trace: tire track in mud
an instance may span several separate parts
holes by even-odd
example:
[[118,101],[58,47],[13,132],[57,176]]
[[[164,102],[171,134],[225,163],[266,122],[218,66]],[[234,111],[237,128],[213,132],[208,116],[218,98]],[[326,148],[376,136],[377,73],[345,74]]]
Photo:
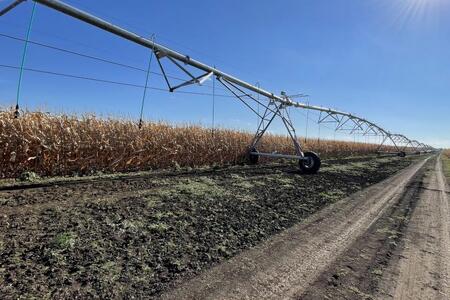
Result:
[[386,211],[402,197],[409,182],[431,157],[429,157],[388,179],[329,206],[301,223],[277,235],[260,245],[206,272],[163,296],[163,299],[275,299],[295,298],[302,294],[319,276],[334,261],[360,236],[366,232]]

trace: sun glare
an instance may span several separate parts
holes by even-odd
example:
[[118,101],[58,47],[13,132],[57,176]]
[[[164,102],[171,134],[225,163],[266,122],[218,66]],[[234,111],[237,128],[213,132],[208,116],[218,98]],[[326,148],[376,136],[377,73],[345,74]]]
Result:
[[397,15],[395,18],[396,23],[401,27],[409,23],[421,23],[436,22],[439,18],[442,10],[446,8],[450,2],[450,1],[446,0],[400,0],[396,1],[392,1],[391,3],[394,7],[394,11]]

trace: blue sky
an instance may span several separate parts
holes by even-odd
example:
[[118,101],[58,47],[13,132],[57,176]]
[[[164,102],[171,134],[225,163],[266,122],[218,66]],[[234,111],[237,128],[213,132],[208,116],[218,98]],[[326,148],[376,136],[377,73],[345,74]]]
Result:
[[[450,1],[442,0],[311,0],[271,1],[267,0],[191,1],[99,1],[67,0],[67,2],[144,36],[156,35],[156,41],[252,83],[259,82],[263,88],[278,93],[283,90],[290,94],[307,93],[311,103],[351,112],[378,123],[387,129],[439,147],[450,147],[450,104]],[[117,116],[138,119],[142,89],[25,72],[20,102],[22,107],[43,109],[47,111],[72,113],[93,112],[106,116]],[[44,7],[38,6],[31,36],[31,40],[117,61],[145,69],[150,55],[149,50],[125,41]],[[26,67],[144,85],[145,73],[93,61],[31,45],[26,63]],[[193,123],[210,126],[212,117],[212,96],[198,96],[149,90],[144,115],[147,120],[162,120],[178,123]],[[241,103],[230,98],[217,96],[215,100],[215,125],[254,131],[257,120]],[[30,0],[0,19],[0,33],[24,38],[32,5]],[[18,71],[0,67],[0,106],[9,106],[15,103]],[[19,65],[23,43],[0,36],[0,65]],[[305,135],[307,112],[296,110],[292,112],[299,135]],[[321,127],[320,137],[364,140],[360,137],[350,137]],[[150,76],[149,86],[164,87],[164,83],[159,76]],[[189,87],[184,90],[211,93],[211,81],[204,87]],[[319,135],[319,126],[308,121],[308,135]],[[281,124],[275,124],[271,131],[284,133]],[[217,86],[216,94],[228,94]],[[11,1],[0,0],[0,8]],[[317,116],[309,112],[311,120],[317,120]],[[152,71],[159,71],[153,60]],[[178,76],[174,68],[167,71]]]

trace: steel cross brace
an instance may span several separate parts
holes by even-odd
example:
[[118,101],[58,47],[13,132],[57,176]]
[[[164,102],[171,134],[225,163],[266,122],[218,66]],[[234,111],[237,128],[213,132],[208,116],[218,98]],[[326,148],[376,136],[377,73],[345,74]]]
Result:
[[[363,136],[373,136],[384,135],[384,132],[378,129],[374,124],[361,120],[350,115],[344,115],[340,117],[337,113],[327,111],[325,116],[320,115],[318,123],[337,123],[336,126],[335,131],[342,130],[342,131],[346,130],[350,131],[350,134],[354,134],[357,131],[361,131]],[[353,127],[349,128],[344,128],[344,125],[348,124],[349,120],[353,123]],[[328,121],[326,120],[332,117],[332,120]]]
[[402,144],[402,139],[401,137],[397,135],[392,135],[394,136],[390,136],[391,141],[395,144],[394,145],[399,153],[400,151],[401,153],[400,144],[401,142]]
[[364,136],[369,135],[369,132],[373,132],[376,136],[378,134],[377,130],[376,132],[373,125],[368,125],[366,130],[363,134]]
[[[351,131],[349,132],[352,133],[357,130],[364,130],[361,124],[357,122],[358,120],[349,116],[343,116],[341,120],[340,124],[338,124],[335,130],[347,131]],[[351,128],[343,128],[343,126],[347,124],[350,120],[352,124],[350,124]],[[345,121],[343,122],[341,121],[345,119]]]
[[[245,99],[245,97],[246,97],[255,102],[274,113],[275,113],[275,111],[271,109],[266,105],[260,101],[256,99],[250,94],[247,93],[232,83],[221,77],[217,77],[217,80],[239,100],[247,107],[252,111],[260,118],[262,118],[262,117],[259,112],[254,109],[250,104],[249,105]],[[241,94],[236,93],[235,89],[236,90]]]
[[364,129],[362,125],[363,125],[363,122],[359,120],[355,119],[352,119],[352,120],[355,124],[355,126],[350,133],[351,134],[355,133],[354,132],[359,130],[364,131]]
[[[408,140],[407,142],[402,149],[402,151],[406,151],[409,147],[414,147],[414,141]],[[413,151],[415,151],[415,148],[413,148]]]
[[[344,116],[340,117],[334,113],[330,112],[326,112],[326,114],[323,118],[321,114],[318,121],[318,124],[327,123],[336,123],[336,126],[335,131],[342,130],[347,130],[342,127],[346,124],[351,120],[354,124],[355,126],[351,129],[346,129],[351,131],[352,134],[358,127],[362,129],[361,124],[357,123],[353,118],[343,115]],[[325,121],[330,118],[331,116],[332,120],[331,120]]]
[[[211,72],[207,72],[199,76],[195,76],[179,63],[178,61],[162,52],[162,51],[155,50],[154,53],[166,83],[170,92],[172,92],[179,88],[193,84],[197,84],[201,85],[205,81],[210,78],[214,74]],[[174,86],[171,85],[162,63],[161,64],[161,59],[166,57],[176,66],[182,71],[190,77],[191,79],[184,82],[178,85]]]
[[419,145],[422,149],[424,151],[428,151],[432,149],[430,146],[423,143],[420,143]]
[[382,148],[384,144],[388,139],[391,140],[391,141],[398,152],[400,153],[401,151],[398,145],[397,145],[399,142],[399,136],[397,135],[393,135],[389,133],[385,133],[387,134],[383,134],[383,138],[384,137],[382,142],[377,149],[377,152],[379,152]]
[[[300,144],[297,137],[296,132],[291,120],[288,110],[284,104],[275,102],[273,99],[270,99],[269,105],[267,106],[263,115],[259,123],[257,131],[251,144],[251,149],[256,149],[258,146],[264,134],[275,118],[276,116],[280,117],[287,130],[290,137],[294,145],[296,155],[303,157],[303,152]],[[275,107],[275,111],[270,109],[269,110],[269,106],[273,106]]]
[[335,131],[340,130],[340,129],[345,130],[342,127],[351,120],[348,116],[347,118],[343,123],[342,120],[346,117],[342,116],[344,117],[342,118],[340,123],[337,124]]
[[4,9],[0,10],[0,16],[2,16],[9,12],[10,11],[23,2],[27,1],[25,0],[17,0],[15,1],[6,7]]
[[419,146],[420,148],[420,144],[417,140],[413,140],[412,142],[411,140],[411,146],[413,147],[413,151],[415,152],[420,151]]
[[[318,122],[319,124],[324,123],[336,123],[335,131],[341,130],[342,131],[349,130],[351,135],[358,131],[362,131],[362,136],[376,136],[380,135],[381,131],[377,131],[374,125],[352,117],[347,115],[343,115],[340,117],[336,113],[330,112],[326,112],[326,114],[324,117],[320,116]],[[353,128],[344,128],[344,125],[348,124],[350,120],[353,124]],[[331,117],[333,119],[329,121],[325,121]]]
[[[270,98],[267,105],[256,99],[234,84],[223,78],[217,76],[217,80],[237,98],[260,118],[257,131],[254,137],[250,147],[251,150],[256,150],[264,134],[277,116],[281,119],[294,145],[295,151],[297,156],[303,157],[303,152],[295,131],[287,106]],[[259,113],[252,107],[247,102],[244,98],[245,96],[265,108],[263,115]],[[236,90],[240,93],[239,95]]]
[[[321,116],[319,119],[318,123],[340,123],[341,121],[334,113],[330,112],[326,112],[326,115],[322,118]],[[334,119],[326,122],[325,120],[330,117]]]

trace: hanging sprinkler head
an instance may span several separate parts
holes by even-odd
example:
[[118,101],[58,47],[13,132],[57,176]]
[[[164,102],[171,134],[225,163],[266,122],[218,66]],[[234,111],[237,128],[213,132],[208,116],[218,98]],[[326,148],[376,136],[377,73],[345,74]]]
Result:
[[14,115],[14,119],[15,119],[19,118],[20,115],[19,106],[17,103],[15,108]]

